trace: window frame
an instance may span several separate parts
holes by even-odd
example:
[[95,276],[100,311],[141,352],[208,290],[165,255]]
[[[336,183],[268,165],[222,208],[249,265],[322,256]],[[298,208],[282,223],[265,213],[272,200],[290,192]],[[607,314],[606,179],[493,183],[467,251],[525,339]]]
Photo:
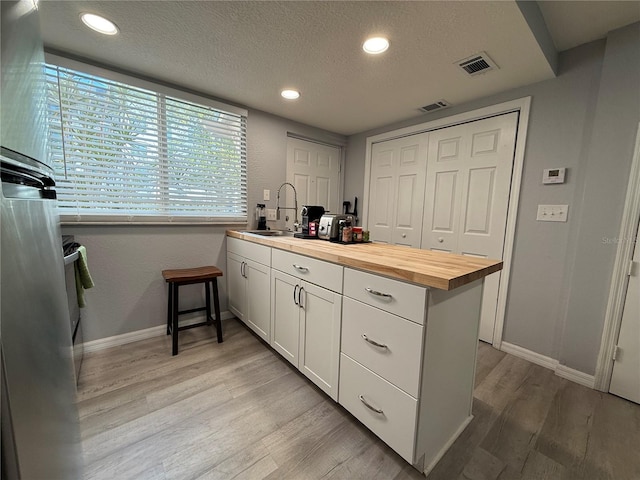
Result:
[[248,166],[247,151],[247,141],[248,109],[224,103],[209,97],[172,87],[164,84],[134,76],[123,72],[79,61],[49,52],[45,52],[45,62],[48,64],[77,71],[86,74],[125,84],[132,87],[140,88],[180,100],[215,109],[219,111],[243,117],[245,133],[244,172],[245,177],[244,184],[245,189],[244,208],[244,214],[236,217],[222,217],[198,215],[136,215],[95,213],[79,214],[60,211],[61,225],[214,225],[242,225],[248,223],[248,183],[246,176]]

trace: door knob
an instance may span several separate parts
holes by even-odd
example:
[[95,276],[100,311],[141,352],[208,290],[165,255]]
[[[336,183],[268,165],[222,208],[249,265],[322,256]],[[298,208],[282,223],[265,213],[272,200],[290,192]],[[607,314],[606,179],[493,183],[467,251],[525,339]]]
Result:
[[402,236],[402,238],[406,238],[406,233],[403,233]]
[[442,237],[438,237],[438,241],[439,243],[443,243],[444,242],[444,238]]

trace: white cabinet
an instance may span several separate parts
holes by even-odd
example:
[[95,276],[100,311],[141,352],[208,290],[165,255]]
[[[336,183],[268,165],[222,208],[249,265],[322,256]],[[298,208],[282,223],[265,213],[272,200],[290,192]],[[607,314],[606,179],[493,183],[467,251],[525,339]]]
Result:
[[271,248],[228,237],[227,242],[227,286],[229,301],[229,310],[264,340],[269,343],[271,339],[270,318],[271,305],[270,278]]
[[382,276],[355,270],[347,268],[344,273],[344,295],[360,301],[361,302],[410,320],[419,324],[424,324],[426,308],[426,288],[424,287],[390,279]]
[[[333,399],[337,401],[338,391],[338,382],[342,297],[339,293],[299,278],[303,275],[322,284],[331,284],[335,287],[342,286],[342,267],[337,265],[286,252],[274,250],[279,260],[274,259],[271,280],[272,303],[271,328],[272,335],[271,346]],[[296,276],[280,271],[290,268],[300,273]],[[337,271],[340,282],[335,283]]]
[[300,327],[300,309],[298,301],[298,295],[300,286],[297,278],[274,269],[271,274],[272,312],[273,323],[271,329],[272,333],[271,346],[294,366],[298,367]]
[[344,307],[342,316],[339,403],[405,459],[421,471],[428,473],[470,421],[477,342],[477,336],[482,289],[482,279],[451,291],[431,289],[347,268],[344,273]]
[[420,361],[422,350],[423,327],[404,318],[393,315],[345,296],[343,302],[342,340],[341,351],[356,361],[372,370],[414,397],[418,397],[419,387]]
[[471,413],[478,331],[483,284],[481,279],[450,291],[432,289],[371,273],[364,272],[325,261],[228,237],[228,271],[229,309],[267,341],[281,355],[416,468],[427,474],[472,419]]
[[416,429],[417,405],[417,400],[381,377],[353,360],[348,356],[343,354],[341,361],[340,384],[340,403],[361,422],[410,463],[413,463],[414,442]]
[[342,293],[343,285],[343,267],[332,263],[277,249],[274,248],[272,266],[273,268],[301,279],[339,293]]

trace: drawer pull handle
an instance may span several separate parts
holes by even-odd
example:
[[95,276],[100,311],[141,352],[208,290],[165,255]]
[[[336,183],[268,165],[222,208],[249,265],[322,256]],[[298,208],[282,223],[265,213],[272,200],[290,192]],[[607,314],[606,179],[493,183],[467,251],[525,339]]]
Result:
[[366,334],[362,334],[362,338],[367,342],[377,347],[381,348],[388,349],[388,347],[386,344],[382,344],[368,338]]
[[307,272],[309,269],[306,267],[295,264],[293,264],[293,267],[298,270],[300,271]]
[[381,409],[376,408],[369,404],[362,395],[359,395],[359,398],[362,403],[369,409],[376,413],[380,414],[384,414],[383,410]]
[[380,292],[372,289],[368,287],[365,287],[365,290],[369,293],[373,295],[374,295],[390,299],[392,298],[392,295],[390,294]]

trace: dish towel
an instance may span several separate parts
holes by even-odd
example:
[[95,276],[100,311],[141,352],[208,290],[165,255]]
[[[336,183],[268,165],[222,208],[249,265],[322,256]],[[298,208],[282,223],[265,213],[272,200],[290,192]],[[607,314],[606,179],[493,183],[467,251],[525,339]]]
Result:
[[87,263],[87,254],[86,247],[80,245],[77,250],[79,254],[79,257],[74,264],[76,289],[77,293],[78,305],[81,309],[86,306],[84,298],[84,290],[94,287],[95,285],[90,274]]

